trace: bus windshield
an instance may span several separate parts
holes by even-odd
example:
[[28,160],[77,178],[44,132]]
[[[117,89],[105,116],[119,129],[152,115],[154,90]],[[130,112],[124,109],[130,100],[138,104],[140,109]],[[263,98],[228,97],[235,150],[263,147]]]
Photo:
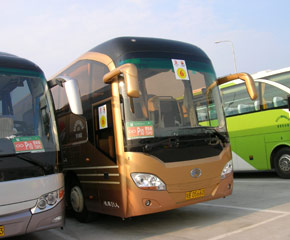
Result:
[[7,155],[24,153],[47,152],[57,152],[58,144],[56,137],[56,127],[55,122],[51,120],[54,119],[51,98],[43,75],[34,72],[28,73],[30,71],[14,71],[10,69],[2,69],[0,72],[0,123],[0,155]]
[[226,131],[220,95],[217,86],[207,93],[207,89],[216,79],[215,73],[210,63],[199,62],[189,59],[151,58],[132,58],[122,62],[121,64],[127,63],[131,63],[135,64],[138,70],[138,75],[140,94],[140,98],[130,98],[126,95],[125,84],[120,81],[120,91],[122,98],[123,112],[122,110],[126,139],[128,140],[145,139],[178,136],[185,136],[203,134],[205,129],[210,129],[225,133]]

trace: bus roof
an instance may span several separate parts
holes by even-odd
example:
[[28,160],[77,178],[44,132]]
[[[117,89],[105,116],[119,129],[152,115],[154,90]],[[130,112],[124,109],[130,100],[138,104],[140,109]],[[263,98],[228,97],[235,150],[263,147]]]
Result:
[[289,72],[290,71],[290,67],[285,67],[287,68],[284,68],[276,70],[268,70],[262,71],[252,74],[252,77],[255,79],[259,79],[278,74],[286,72]]
[[140,37],[120,37],[118,38],[112,39],[101,44],[93,48],[88,52],[98,52],[109,56],[114,61],[127,54],[141,52],[146,54],[147,53],[161,52],[166,54],[167,53],[176,53],[180,54],[185,55],[195,56],[199,58],[202,58],[207,61],[210,61],[208,57],[201,49],[194,45],[178,41],[171,40],[165,39],[154,38]]
[[15,68],[20,69],[33,71],[43,73],[41,69],[35,64],[32,62],[28,60],[8,53],[2,52],[0,52],[0,67],[3,68]]

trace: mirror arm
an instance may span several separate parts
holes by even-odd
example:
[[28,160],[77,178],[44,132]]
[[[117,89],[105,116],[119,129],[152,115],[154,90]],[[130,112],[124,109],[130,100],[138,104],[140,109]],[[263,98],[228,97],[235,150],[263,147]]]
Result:
[[133,100],[133,98],[129,97],[130,105],[130,109],[132,113],[135,113],[134,105]]
[[113,82],[115,77],[116,77],[122,73],[124,77],[126,87],[128,96],[135,98],[136,98],[140,97],[138,81],[137,82],[138,76],[138,72],[136,66],[133,64],[128,63],[123,65],[122,65],[108,73],[104,75],[103,79],[104,83],[108,84]]
[[240,79],[244,81],[247,87],[248,93],[251,99],[253,100],[257,99],[258,95],[254,81],[250,74],[244,73],[235,73],[237,74],[232,74],[224,77],[218,78],[216,82],[218,82],[215,84],[220,85],[226,83],[233,80]]
[[112,83],[114,79],[114,77],[115,77],[121,74],[121,70],[120,68],[116,68],[110,72],[108,72],[108,73],[104,75],[103,79],[104,83],[109,84],[107,83]]
[[79,115],[82,115],[83,113],[81,98],[79,87],[77,81],[67,76],[60,76],[58,77],[57,77],[48,81],[48,85],[50,89],[58,85],[59,86],[63,87],[65,90],[68,102],[71,109],[72,113]]
[[64,78],[56,78],[52,79],[47,82],[48,84],[48,86],[50,89],[56,86],[58,86],[63,87],[63,83],[65,82]]
[[244,73],[235,73],[237,74],[233,74],[223,77],[219,78],[209,86],[206,90],[206,96],[208,104],[209,102],[209,95],[213,88],[222,84],[235,80],[240,79],[244,81],[246,85],[248,93],[251,99],[252,100],[253,100],[257,99],[258,95],[254,81],[250,74]]

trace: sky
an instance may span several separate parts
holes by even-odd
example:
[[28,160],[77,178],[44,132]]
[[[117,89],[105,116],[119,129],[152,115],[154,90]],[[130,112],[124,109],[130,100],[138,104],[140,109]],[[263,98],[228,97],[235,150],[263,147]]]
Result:
[[[134,36],[164,38],[181,41],[193,44],[201,48],[211,59],[218,76],[223,76],[235,72],[233,49],[235,53],[236,64],[238,72],[254,73],[265,70],[274,70],[290,66],[290,13],[290,0],[168,0],[51,0],[47,1],[35,0],[0,0],[1,5],[0,22],[0,51],[14,54],[29,59],[41,67],[48,79],[85,52],[105,41],[119,36]],[[226,40],[231,42],[214,43]]]

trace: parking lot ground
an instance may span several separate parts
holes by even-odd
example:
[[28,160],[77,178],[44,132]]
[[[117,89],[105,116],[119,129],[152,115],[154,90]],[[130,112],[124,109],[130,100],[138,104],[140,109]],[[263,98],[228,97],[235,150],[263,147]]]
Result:
[[104,240],[108,239],[127,240],[133,239],[156,240],[164,239],[169,240],[182,239],[180,240],[198,239],[217,240],[222,239],[226,240],[233,239],[237,240],[242,239],[260,240],[271,239],[285,240],[290,239],[290,180],[281,179],[272,173],[263,173],[249,174],[236,174],[233,195],[226,198],[189,206],[182,208],[160,213],[132,218],[124,221],[119,218],[103,215],[97,215],[93,222],[85,224],[80,223],[68,216],[64,230],[56,229],[40,232],[18,237],[10,238],[14,240],[36,240],[49,239],[86,240],[99,239]]

